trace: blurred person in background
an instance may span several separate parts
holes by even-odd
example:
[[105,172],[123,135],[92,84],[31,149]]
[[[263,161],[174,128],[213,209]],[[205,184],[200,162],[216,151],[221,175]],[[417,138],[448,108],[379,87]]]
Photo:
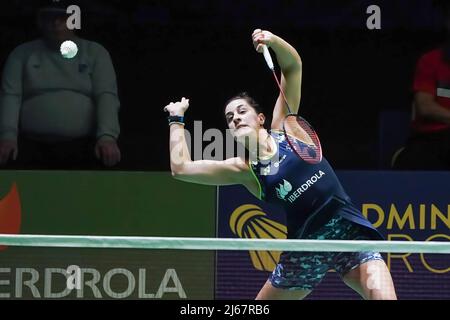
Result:
[[[121,154],[117,141],[120,131],[118,115],[120,106],[115,72],[109,52],[100,44],[80,38],[67,27],[67,7],[78,2],[74,1],[67,2],[63,0],[58,2],[45,1],[40,4],[37,14],[37,22],[42,38],[22,44],[12,51],[4,65],[1,87],[0,112],[0,167],[8,167],[16,169],[92,169],[115,166],[121,161]],[[69,40],[76,44],[78,51],[74,57],[64,57],[61,52],[61,44]]]

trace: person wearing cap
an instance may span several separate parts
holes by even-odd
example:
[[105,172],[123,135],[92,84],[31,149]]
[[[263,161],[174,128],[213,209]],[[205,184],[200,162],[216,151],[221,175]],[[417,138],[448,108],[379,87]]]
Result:
[[[59,2],[47,1],[38,11],[37,22],[42,38],[20,45],[11,52],[4,66],[1,84],[0,111],[0,167],[9,164],[11,168],[28,169],[95,169],[103,166],[112,167],[120,163],[121,155],[117,142],[120,131],[118,115],[120,106],[115,72],[109,52],[100,44],[80,38],[67,27],[67,4],[64,0]],[[74,49],[78,49],[75,56],[70,59],[61,54],[61,43],[71,40]]]

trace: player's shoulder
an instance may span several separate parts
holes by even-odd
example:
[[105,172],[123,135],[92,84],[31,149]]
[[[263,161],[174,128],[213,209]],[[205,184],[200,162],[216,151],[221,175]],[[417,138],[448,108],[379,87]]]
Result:
[[275,128],[273,128],[269,130],[269,134],[273,136],[277,136],[284,135],[284,133],[283,129]]
[[274,138],[276,143],[282,143],[286,141],[286,137],[285,132],[283,129],[276,128],[272,128],[269,132],[272,137]]

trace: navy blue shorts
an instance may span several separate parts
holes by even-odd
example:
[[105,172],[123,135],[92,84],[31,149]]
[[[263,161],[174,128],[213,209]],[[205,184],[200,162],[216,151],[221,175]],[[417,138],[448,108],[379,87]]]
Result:
[[[322,280],[328,271],[333,269],[342,277],[351,270],[366,262],[373,260],[383,260],[379,252],[282,252],[279,262],[269,279],[272,285],[277,288],[293,290],[313,290]],[[306,237],[306,239],[337,240],[370,240],[370,236],[364,231],[364,228],[339,216],[332,219],[324,226],[317,231]]]

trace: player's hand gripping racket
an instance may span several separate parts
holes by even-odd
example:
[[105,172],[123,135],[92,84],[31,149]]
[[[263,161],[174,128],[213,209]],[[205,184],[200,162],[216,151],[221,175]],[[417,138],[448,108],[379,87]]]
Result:
[[299,115],[292,113],[292,110],[289,105],[287,99],[276,74],[274,66],[268,47],[264,44],[263,49],[263,54],[269,68],[271,69],[276,82],[287,107],[288,113],[283,122],[283,127],[284,133],[289,144],[295,153],[304,161],[311,164],[316,164],[322,162],[322,150],[319,138],[316,132],[308,122]]

